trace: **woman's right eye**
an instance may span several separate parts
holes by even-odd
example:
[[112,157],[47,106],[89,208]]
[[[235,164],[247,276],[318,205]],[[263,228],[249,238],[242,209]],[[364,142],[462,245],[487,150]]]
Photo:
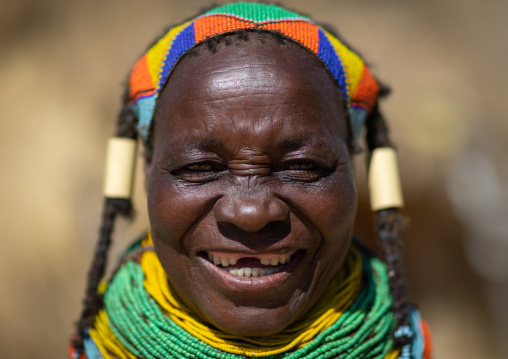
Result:
[[184,165],[173,171],[171,171],[171,174],[184,180],[192,182],[205,182],[212,181],[218,178],[226,169],[224,165],[220,163],[208,162],[199,162],[195,163]]

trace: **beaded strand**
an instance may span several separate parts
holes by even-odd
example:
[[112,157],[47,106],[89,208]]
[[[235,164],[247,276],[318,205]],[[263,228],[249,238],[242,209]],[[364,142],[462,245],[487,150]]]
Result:
[[[242,343],[236,342],[214,347],[193,336],[170,318],[146,290],[144,283],[146,276],[140,264],[133,261],[126,262],[116,274],[104,297],[106,314],[111,332],[126,350],[135,356],[149,359],[170,358],[241,359],[246,357],[258,357],[278,359],[283,357],[288,359],[345,358],[349,359],[362,358],[378,358],[393,357],[392,342],[390,335],[394,322],[393,315],[390,310],[391,298],[389,294],[388,279],[384,265],[377,258],[368,258],[363,254],[357,258],[361,261],[363,287],[353,302],[340,316],[338,320],[316,336],[306,345],[291,352],[260,355],[254,351],[250,352],[242,350]],[[110,357],[104,345],[98,345],[106,359]],[[232,353],[220,349],[235,347],[239,348]]]

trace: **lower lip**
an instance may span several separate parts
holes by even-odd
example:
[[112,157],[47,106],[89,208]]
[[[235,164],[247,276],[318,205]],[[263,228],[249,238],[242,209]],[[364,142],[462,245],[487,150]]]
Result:
[[248,290],[254,287],[258,289],[276,286],[278,286],[288,280],[291,275],[294,275],[294,272],[298,265],[303,259],[305,252],[303,251],[298,251],[291,261],[284,266],[281,271],[273,274],[252,278],[240,277],[225,270],[218,267],[203,257],[199,257],[201,261],[203,261],[206,268],[210,270],[216,278],[220,280],[226,287],[229,287],[234,290]]

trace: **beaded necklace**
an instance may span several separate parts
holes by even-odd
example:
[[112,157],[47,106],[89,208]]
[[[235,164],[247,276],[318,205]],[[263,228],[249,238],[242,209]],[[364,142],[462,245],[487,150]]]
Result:
[[139,261],[129,260],[121,266],[110,283],[104,298],[104,309],[100,311],[89,334],[104,358],[145,358],[149,359],[168,358],[208,358],[239,359],[247,357],[280,358],[298,359],[303,358],[397,358],[400,352],[393,348],[393,342],[390,335],[393,327],[393,317],[386,270],[384,264],[376,258],[368,257],[353,246],[348,253],[343,265],[313,309],[300,321],[291,325],[279,334],[269,338],[248,338],[229,335],[204,323],[183,304],[169,284],[166,274],[151,246],[151,239],[147,238],[143,243],[144,250]]

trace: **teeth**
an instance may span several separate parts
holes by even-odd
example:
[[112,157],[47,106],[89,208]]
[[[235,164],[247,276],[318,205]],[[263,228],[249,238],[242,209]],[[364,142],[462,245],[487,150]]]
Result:
[[227,269],[230,273],[236,275],[240,277],[251,278],[256,278],[265,276],[273,274],[278,272],[282,269],[280,268],[267,269],[263,268],[251,268],[245,267],[247,268],[233,269]]
[[253,268],[251,272],[251,276],[256,278],[259,277],[259,268]]
[[231,265],[235,265],[239,258],[238,256],[232,257],[224,256],[217,254],[208,253],[208,260],[218,266],[220,266],[231,273],[240,277],[249,278],[256,278],[274,274],[282,270],[284,264],[288,263],[291,259],[291,254],[283,255],[263,255],[263,258],[259,258],[262,265],[269,266],[273,266],[270,268],[251,268],[247,267],[239,268],[225,268]]
[[225,257],[222,257],[221,260],[221,265],[225,267],[229,266],[229,258]]
[[220,258],[216,256],[217,257],[213,257],[214,264],[217,265],[221,264],[221,260]]
[[[269,265],[276,266],[280,264],[285,264],[289,262],[291,258],[290,254],[286,255],[272,255],[264,257],[259,259],[263,265]],[[208,252],[208,259],[216,265],[220,265],[224,267],[231,265],[236,265],[238,258],[229,257],[225,256],[214,255]]]
[[216,256],[210,253],[208,253],[208,259],[216,265],[221,265],[225,267],[229,266],[230,265],[234,265],[236,264],[238,259],[236,258],[232,258]]

